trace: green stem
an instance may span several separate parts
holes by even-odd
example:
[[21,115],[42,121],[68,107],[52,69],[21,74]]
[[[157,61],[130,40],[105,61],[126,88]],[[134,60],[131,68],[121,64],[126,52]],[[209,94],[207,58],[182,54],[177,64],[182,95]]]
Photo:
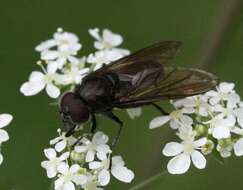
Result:
[[54,190],[54,181],[53,179],[49,187],[49,190]]
[[166,171],[162,171],[162,172],[152,176],[138,184],[133,187],[127,190],[137,190],[142,188],[152,183],[157,180],[161,177],[165,175],[166,173],[167,175],[167,169]]

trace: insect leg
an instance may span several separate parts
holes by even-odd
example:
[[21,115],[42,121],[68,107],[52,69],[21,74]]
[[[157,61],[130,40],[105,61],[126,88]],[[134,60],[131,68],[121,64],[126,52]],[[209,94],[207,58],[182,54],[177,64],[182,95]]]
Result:
[[160,112],[164,115],[169,115],[169,113],[167,112],[161,107],[155,103],[152,102],[151,105],[152,105]]
[[116,135],[113,139],[111,147],[113,149],[116,145],[120,136],[122,130],[123,124],[123,122],[115,115],[110,111],[109,112],[105,112],[105,115],[111,119],[112,120],[119,124],[119,127],[118,131]]
[[97,128],[96,118],[94,113],[92,113],[91,116],[92,125],[91,128],[91,134],[94,134]]
[[80,136],[73,145],[74,146],[75,146],[81,141],[83,137],[91,137],[89,136],[93,137],[92,136],[95,132],[97,128],[95,114],[93,113],[91,113],[91,120],[92,124],[90,133],[87,134],[87,133]]
[[74,134],[75,132],[75,130],[76,126],[74,126],[70,128],[65,135],[65,137],[68,137]]
[[[117,143],[121,133],[123,126],[123,122],[115,115],[110,111],[109,112],[105,112],[105,115],[111,119],[112,120],[119,124],[119,128],[117,133],[115,137],[113,139],[111,146],[111,150],[113,150]],[[109,169],[111,169],[112,165],[112,152],[109,156],[110,160],[110,164]]]

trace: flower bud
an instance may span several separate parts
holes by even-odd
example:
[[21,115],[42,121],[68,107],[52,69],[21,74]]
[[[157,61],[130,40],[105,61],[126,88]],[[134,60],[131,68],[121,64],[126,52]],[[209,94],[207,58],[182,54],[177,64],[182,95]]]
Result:
[[204,155],[208,155],[209,154],[213,151],[214,147],[214,144],[212,140],[208,140],[206,144],[202,147],[202,152]]

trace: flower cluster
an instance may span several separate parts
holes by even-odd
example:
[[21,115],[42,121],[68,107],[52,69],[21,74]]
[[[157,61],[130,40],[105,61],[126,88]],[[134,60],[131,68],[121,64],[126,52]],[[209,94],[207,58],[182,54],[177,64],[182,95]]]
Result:
[[6,114],[0,114],[0,165],[2,164],[3,160],[3,154],[2,156],[1,151],[2,143],[7,141],[9,140],[9,136],[7,132],[8,131],[6,131],[3,129],[2,128],[6,127],[11,122],[13,118],[12,115],[8,114],[4,113]]
[[[107,29],[101,31],[97,28],[88,30],[90,35],[95,39],[94,43],[95,51],[87,56],[78,56],[82,46],[77,35],[64,31],[60,27],[53,35],[53,37],[39,44],[35,49],[40,55],[40,60],[36,62],[42,71],[33,71],[30,75],[28,81],[23,84],[20,89],[21,93],[26,96],[32,96],[37,94],[43,90],[45,90],[49,97],[56,99],[65,91],[72,91],[77,84],[81,84],[84,77],[90,73],[110,63],[130,54],[130,50],[119,48],[123,41],[122,36],[114,33]],[[72,190],[81,188],[87,190],[100,190],[109,183],[111,175],[123,182],[130,183],[134,177],[133,172],[125,167],[125,164],[121,156],[112,156],[112,151],[108,144],[108,136],[98,131],[90,140],[90,136],[86,137],[66,137],[64,132],[58,131],[60,136],[50,141],[51,148],[45,149],[44,153],[49,160],[41,162],[42,167],[46,169],[48,177],[55,180],[55,190]],[[142,108],[128,109],[127,111],[132,120],[142,114]]]
[[[110,146],[106,143],[108,143],[108,136],[101,132],[96,132],[91,139],[90,137],[84,135],[77,138],[72,137],[65,137],[65,133],[62,133],[59,128],[59,137],[56,138],[50,141],[50,145],[55,146],[44,150],[45,156],[49,159],[42,162],[41,166],[46,169],[48,178],[54,179],[54,190],[74,190],[80,188],[87,190],[102,190],[104,186],[108,185],[110,181],[111,175],[117,179],[125,183],[130,183],[134,177],[134,173],[126,167],[124,162],[121,156],[114,156],[113,155],[111,159],[112,152]],[[76,142],[79,138],[79,143]]]
[[206,167],[206,160],[205,156],[211,153],[215,156],[218,156],[224,158],[231,156],[233,151],[236,156],[243,156],[243,106],[239,95],[234,90],[235,84],[223,82],[219,84],[216,90],[212,90],[203,95],[201,95],[190,97],[180,100],[171,102],[175,109],[169,115],[157,117],[152,120],[150,124],[150,128],[156,128],[162,126],[168,122],[169,122],[171,128],[176,131],[176,135],[180,138],[181,142],[171,142],[167,144],[162,151],[165,156],[172,157],[167,166],[169,173],[174,174],[180,174],[185,173],[190,168],[191,161],[197,169],[202,169]]
[[[49,97],[54,98],[59,98],[62,92],[73,90],[76,84],[81,84],[83,78],[91,72],[100,68],[104,65],[130,54],[130,50],[119,48],[123,41],[122,36],[114,33],[107,29],[102,30],[102,34],[98,28],[88,30],[90,35],[95,39],[94,44],[96,51],[86,56],[78,56],[79,51],[82,47],[80,42],[78,36],[72,33],[63,31],[64,30],[60,28],[54,33],[52,38],[41,43],[34,49],[40,53],[40,60],[36,62],[42,71],[33,71],[30,75],[28,81],[23,84],[20,89],[21,93],[26,96],[33,96],[45,89]],[[132,119],[133,118],[140,116],[142,112],[141,108],[127,110]]]

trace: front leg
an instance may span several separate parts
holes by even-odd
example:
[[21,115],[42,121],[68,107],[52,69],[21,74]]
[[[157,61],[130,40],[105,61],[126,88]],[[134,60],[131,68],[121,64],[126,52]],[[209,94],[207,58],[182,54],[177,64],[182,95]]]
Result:
[[111,119],[112,120],[119,124],[119,128],[117,133],[113,139],[112,142],[111,149],[113,149],[116,145],[119,139],[123,126],[123,122],[115,115],[110,111],[106,111],[108,112],[104,112],[104,116],[105,115]]
[[87,133],[80,136],[73,145],[74,146],[75,146],[81,141],[83,137],[92,137],[94,134],[97,128],[96,118],[94,113],[91,113],[91,120],[92,124],[91,125],[91,129],[90,133],[87,134]]

